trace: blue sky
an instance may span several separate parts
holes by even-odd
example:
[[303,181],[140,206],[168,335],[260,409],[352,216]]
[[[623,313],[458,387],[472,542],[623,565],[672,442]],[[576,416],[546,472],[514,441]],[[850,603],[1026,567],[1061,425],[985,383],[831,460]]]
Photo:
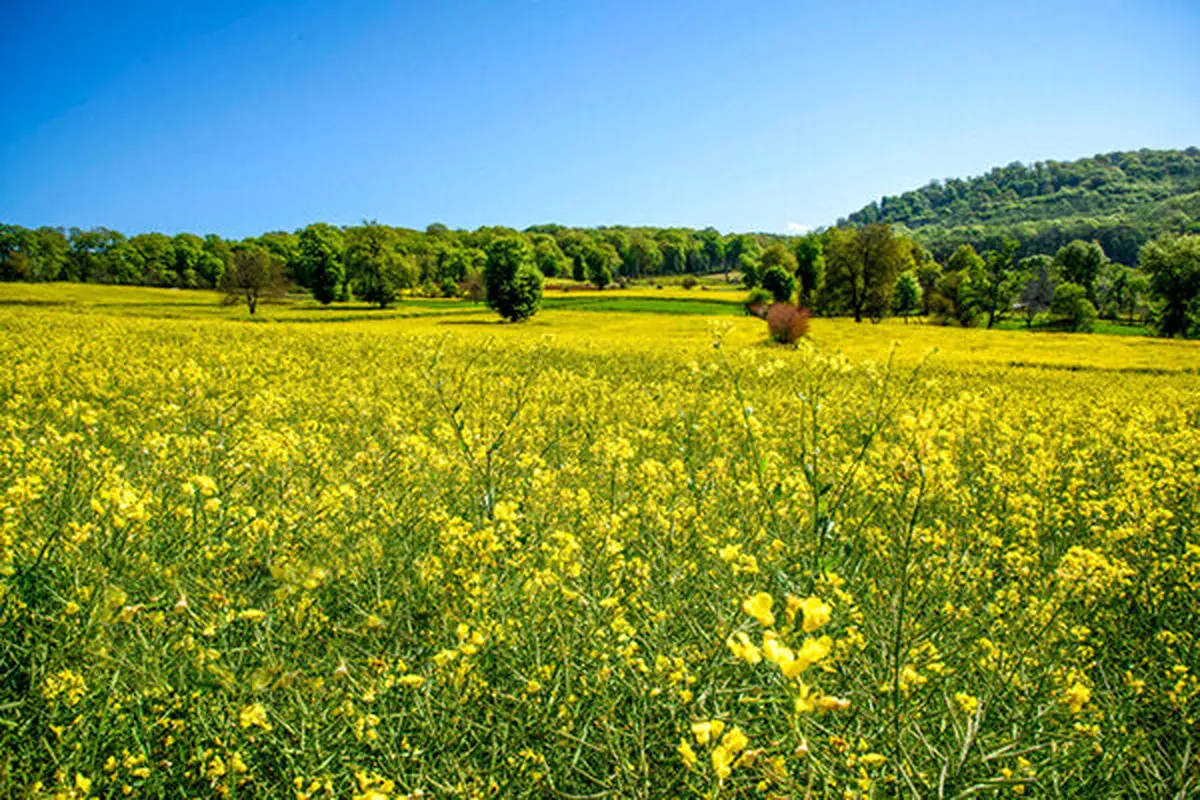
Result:
[[705,2],[509,0],[490,2],[45,2],[0,5],[6,47],[0,49],[0,220],[24,225],[107,226],[131,233],[152,230],[244,236],[321,220],[350,225],[366,218],[419,229],[436,220],[456,228],[557,222],[570,225],[640,224],[773,231],[828,224],[869,202],[940,178],[973,175],[1013,161],[1064,160],[1112,150],[1200,146],[1200,2],[1175,2]]

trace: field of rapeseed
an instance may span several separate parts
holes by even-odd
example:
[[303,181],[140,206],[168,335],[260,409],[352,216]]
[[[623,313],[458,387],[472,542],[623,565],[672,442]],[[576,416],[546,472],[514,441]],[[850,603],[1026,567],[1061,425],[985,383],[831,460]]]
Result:
[[61,288],[0,308],[0,795],[23,797],[744,797],[1191,796],[1200,786],[1200,347],[1186,343],[814,320],[811,339],[792,349],[768,345],[762,323],[747,318],[547,311],[521,327],[434,307],[414,318],[330,322],[281,309],[275,323],[249,324],[187,295],[110,289],[112,304],[79,305]]

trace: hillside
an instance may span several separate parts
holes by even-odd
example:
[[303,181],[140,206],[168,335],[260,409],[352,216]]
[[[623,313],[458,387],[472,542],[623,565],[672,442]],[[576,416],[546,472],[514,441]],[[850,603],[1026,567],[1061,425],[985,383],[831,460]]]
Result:
[[940,259],[965,241],[982,250],[1004,235],[1020,241],[1023,254],[1051,252],[1072,239],[1097,239],[1112,260],[1135,265],[1139,247],[1160,233],[1200,232],[1200,149],[1192,147],[1185,150],[1146,150],[1110,153],[1068,162],[1046,161],[1028,165],[1014,163],[974,178],[937,181],[895,197],[886,196],[840,221],[860,224],[883,222],[904,225]]

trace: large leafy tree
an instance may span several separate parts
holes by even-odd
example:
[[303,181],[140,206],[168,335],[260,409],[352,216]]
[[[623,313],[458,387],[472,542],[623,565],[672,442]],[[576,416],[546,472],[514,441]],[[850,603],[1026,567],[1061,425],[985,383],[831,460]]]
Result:
[[233,252],[230,267],[224,274],[222,284],[226,304],[245,303],[251,315],[255,314],[260,303],[266,300],[281,297],[286,294],[288,286],[283,260],[260,245],[251,242],[240,245]]
[[1019,246],[1015,240],[1005,240],[998,249],[988,251],[985,256],[983,270],[976,269],[972,277],[972,287],[979,310],[987,315],[987,327],[992,328],[996,320],[1010,309],[1012,303],[1020,288],[1020,282],[1015,263],[1015,254]]
[[543,275],[534,265],[532,248],[523,236],[507,235],[494,238],[485,249],[487,259],[484,270],[484,278],[487,304],[505,319],[515,322],[527,319],[537,312],[540,305],[543,287]]
[[1031,327],[1036,316],[1049,310],[1052,302],[1057,281],[1057,268],[1052,257],[1045,255],[1037,255],[1023,259],[1019,262],[1017,272],[1019,276],[1020,288],[1017,298],[1020,310],[1025,319],[1026,327]]
[[401,291],[414,286],[418,275],[415,261],[410,257],[399,252],[396,247],[397,237],[393,229],[375,222],[368,222],[363,225],[347,230],[345,258],[346,271],[355,295],[361,300],[386,308],[398,299]]
[[583,252],[586,266],[586,278],[597,288],[602,289],[612,281],[613,271],[620,263],[620,256],[612,245],[605,243],[593,243]]
[[314,298],[323,304],[328,304],[339,298],[346,279],[344,259],[344,241],[341,231],[327,223],[316,223],[303,228],[298,237],[298,276],[302,284],[310,288]]
[[1107,259],[1104,251],[1098,243],[1079,240],[1074,240],[1057,251],[1055,259],[1065,281],[1083,286],[1090,300],[1095,300],[1095,284]]
[[890,309],[895,282],[900,273],[913,266],[910,246],[905,238],[894,234],[889,225],[873,224],[857,228],[837,228],[829,231],[826,253],[826,289],[835,305],[852,314],[858,323],[867,315],[873,320],[881,319]]
[[1200,233],[1170,239],[1156,240],[1145,245],[1140,252],[1140,263],[1149,276],[1149,284],[1160,305],[1157,315],[1158,328],[1161,335],[1200,339]]

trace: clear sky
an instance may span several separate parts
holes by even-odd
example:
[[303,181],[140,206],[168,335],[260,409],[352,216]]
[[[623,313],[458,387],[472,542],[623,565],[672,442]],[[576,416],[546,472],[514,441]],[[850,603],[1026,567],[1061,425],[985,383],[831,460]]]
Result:
[[634,224],[770,231],[825,225],[875,199],[946,177],[967,177],[1013,161],[1064,160],[1114,150],[1200,146],[1200,1],[827,2],[526,0],[397,2],[182,2],[0,2],[0,143],[0,220],[24,225],[109,226],[129,234],[151,230],[244,236],[321,220],[350,225],[366,218],[417,229],[437,220],[455,228],[557,222],[570,225]]

